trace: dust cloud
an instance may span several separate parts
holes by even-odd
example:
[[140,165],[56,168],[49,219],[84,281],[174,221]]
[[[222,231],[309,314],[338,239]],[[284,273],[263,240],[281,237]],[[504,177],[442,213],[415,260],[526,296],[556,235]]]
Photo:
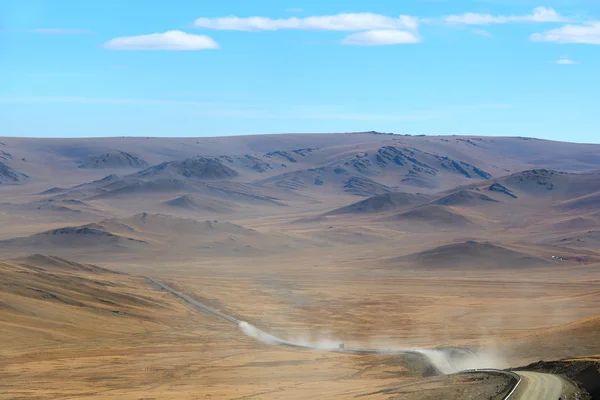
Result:
[[381,354],[396,354],[417,353],[421,355],[442,374],[450,374],[473,369],[498,369],[506,367],[503,358],[496,352],[485,350],[476,351],[458,348],[436,349],[408,348],[395,349],[391,348],[379,349],[375,347],[367,349],[358,347],[341,348],[339,341],[328,339],[313,341],[308,341],[300,339],[292,340],[286,340],[268,333],[244,321],[239,321],[238,326],[241,331],[248,336],[270,345],[284,345],[313,350],[323,351],[354,352]]

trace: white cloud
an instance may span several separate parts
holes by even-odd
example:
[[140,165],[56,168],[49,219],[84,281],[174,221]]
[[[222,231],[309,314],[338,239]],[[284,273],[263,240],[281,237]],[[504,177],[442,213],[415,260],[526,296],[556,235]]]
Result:
[[567,25],[541,33],[536,33],[530,36],[530,40],[536,42],[570,43],[589,44],[600,45],[600,22],[595,22],[587,25]]
[[271,31],[287,29],[304,30],[347,31],[381,30],[388,29],[403,29],[416,30],[419,25],[419,18],[410,16],[402,15],[397,18],[371,13],[344,13],[328,16],[314,16],[303,18],[291,17],[293,18],[274,19],[263,17],[253,17],[243,18],[235,16],[212,18],[198,18],[193,25],[199,28],[222,30],[255,31]]
[[46,34],[91,34],[92,32],[88,30],[84,29],[64,28],[36,28],[31,30],[31,32],[35,33]]
[[490,32],[483,29],[472,29],[471,32],[476,35],[484,37],[488,37],[488,38],[493,36]]
[[220,47],[218,43],[208,36],[190,34],[180,31],[175,30],[162,33],[157,33],[145,35],[115,38],[107,42],[102,47],[113,50],[173,50],[180,51],[193,50],[216,49]]
[[352,34],[343,39],[341,43],[345,45],[364,46],[390,45],[401,44],[412,44],[421,42],[421,38],[417,34],[408,31],[390,30],[370,30],[372,31],[361,32]]
[[566,58],[560,58],[554,62],[555,64],[566,65],[570,65],[581,64],[577,61],[576,61]]
[[504,24],[509,23],[524,23],[529,22],[534,23],[565,22],[567,19],[556,12],[553,8],[538,7],[534,9],[532,14],[520,16],[508,16],[473,13],[466,13],[459,15],[451,15],[443,18],[445,22],[453,24],[478,25]]

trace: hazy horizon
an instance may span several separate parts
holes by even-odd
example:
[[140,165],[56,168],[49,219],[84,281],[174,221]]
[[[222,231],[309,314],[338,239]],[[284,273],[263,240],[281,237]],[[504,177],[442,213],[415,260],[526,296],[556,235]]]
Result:
[[476,137],[499,138],[522,138],[558,142],[582,144],[599,144],[600,140],[594,141],[583,141],[560,139],[551,139],[540,137],[517,135],[489,135],[467,134],[426,134],[416,133],[412,134],[404,133],[369,131],[349,131],[347,132],[291,132],[279,133],[281,132],[265,133],[231,134],[216,135],[212,136],[207,135],[203,136],[172,136],[158,135],[154,136],[144,135],[114,136],[55,136],[51,137],[37,136],[0,136],[0,139],[4,138],[27,139],[55,139],[60,140],[103,139],[130,139],[141,138],[164,139],[198,139],[221,138],[229,138],[251,136],[271,136],[294,135],[329,135],[362,134],[373,134],[395,136],[454,137]]
[[596,141],[599,124],[597,73],[600,55],[594,48],[600,43],[600,6],[588,1],[429,1],[411,0],[398,5],[383,0],[334,2],[307,0],[284,4],[272,1],[198,4],[190,0],[180,0],[175,7],[165,2],[153,2],[151,7],[139,1],[108,0],[98,3],[68,0],[53,4],[28,0],[10,0],[0,3],[2,62],[0,72],[8,84],[0,88],[0,132],[12,136],[214,136],[294,131],[307,132],[371,131],[526,136],[582,142]]

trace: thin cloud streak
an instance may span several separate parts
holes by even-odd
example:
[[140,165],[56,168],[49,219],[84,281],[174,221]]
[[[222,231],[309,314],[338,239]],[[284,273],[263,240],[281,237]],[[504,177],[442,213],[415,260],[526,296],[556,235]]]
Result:
[[576,61],[566,58],[562,58],[555,61],[554,62],[555,64],[564,65],[573,65],[580,64],[580,62]]
[[361,32],[352,34],[343,39],[341,43],[345,45],[356,46],[377,46],[386,45],[409,44],[414,44],[422,42],[420,36],[412,32],[396,30],[373,30],[371,31]]
[[536,33],[530,36],[528,40],[535,42],[548,42],[562,44],[572,43],[573,44],[585,44],[600,45],[600,22],[595,21],[584,25],[566,25],[562,27],[550,30],[540,33]]
[[207,36],[190,34],[177,30],[161,33],[156,33],[144,35],[124,37],[118,37],[110,40],[103,45],[104,49],[115,50],[157,50],[180,51],[188,51],[214,49],[220,48],[219,44],[214,40]]
[[382,29],[401,29],[416,30],[419,25],[419,18],[401,14],[398,18],[372,13],[341,13],[341,14],[322,16],[314,16],[302,18],[294,17],[290,18],[274,19],[259,16],[245,18],[234,16],[211,18],[199,18],[195,20],[193,27],[217,30],[254,31],[299,30],[346,31],[360,31]]
[[477,25],[507,24],[510,23],[541,23],[564,22],[568,22],[567,18],[561,15],[552,8],[538,7],[534,9],[532,14],[519,16],[515,15],[511,16],[474,13],[470,12],[459,15],[451,15],[443,17],[443,21],[450,24]]
[[494,37],[493,36],[490,32],[483,29],[481,29],[475,28],[477,29],[472,29],[471,32],[476,35],[488,38]]

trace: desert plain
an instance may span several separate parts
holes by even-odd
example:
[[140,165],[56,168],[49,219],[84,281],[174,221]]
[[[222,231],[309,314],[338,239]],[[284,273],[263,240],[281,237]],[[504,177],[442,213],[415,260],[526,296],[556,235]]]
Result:
[[[214,138],[133,138],[55,139],[0,138],[0,399],[459,399],[504,399],[511,387],[505,375],[492,373],[438,374],[414,356],[393,353],[398,349],[468,348],[478,354],[461,368],[519,369],[553,372],[565,378],[565,395],[575,398],[600,396],[600,145],[565,143],[518,137],[408,136],[363,132],[358,133],[267,135]],[[248,334],[236,324],[199,310],[149,281],[149,276],[211,307],[273,335],[314,349],[277,345]],[[561,362],[553,371],[532,362]],[[344,349],[374,349],[373,354],[338,351]]]

